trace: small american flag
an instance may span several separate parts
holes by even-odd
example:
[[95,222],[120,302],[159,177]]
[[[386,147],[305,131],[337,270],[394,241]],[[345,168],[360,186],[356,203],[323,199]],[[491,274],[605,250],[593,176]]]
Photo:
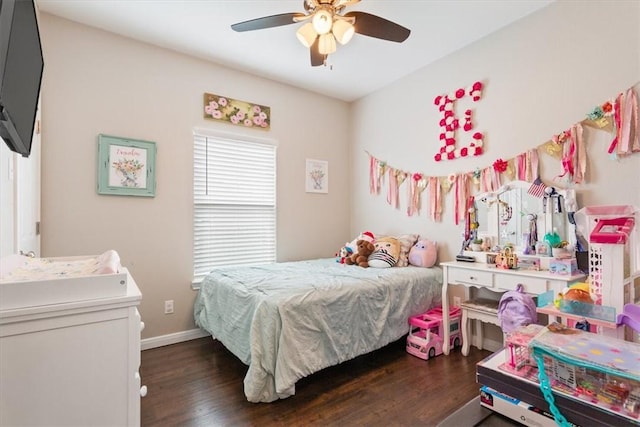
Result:
[[547,187],[541,180],[538,176],[535,180],[531,185],[528,191],[528,194],[538,198],[542,198],[545,194],[545,190]]

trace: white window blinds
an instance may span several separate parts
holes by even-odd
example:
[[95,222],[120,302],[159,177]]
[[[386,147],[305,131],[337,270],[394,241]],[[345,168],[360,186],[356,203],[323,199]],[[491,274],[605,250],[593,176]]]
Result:
[[229,139],[195,133],[194,141],[194,277],[201,278],[214,268],[219,266],[273,263],[276,256],[276,144]]

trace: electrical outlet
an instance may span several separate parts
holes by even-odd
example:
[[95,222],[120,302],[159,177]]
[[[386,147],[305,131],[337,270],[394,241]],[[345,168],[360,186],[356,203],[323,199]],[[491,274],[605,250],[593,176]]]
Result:
[[168,300],[166,301],[165,302],[165,308],[164,313],[166,314],[170,314],[174,313],[174,301],[172,300]]
[[453,306],[456,307],[460,307],[461,305],[461,298],[458,296],[454,296],[453,299]]

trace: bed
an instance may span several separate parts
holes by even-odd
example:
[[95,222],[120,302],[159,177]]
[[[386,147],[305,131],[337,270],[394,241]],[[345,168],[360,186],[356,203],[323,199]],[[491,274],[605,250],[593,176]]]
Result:
[[337,263],[333,258],[244,267],[231,267],[215,269],[203,280],[194,305],[194,316],[197,326],[208,332],[249,367],[244,380],[245,394],[249,402],[270,402],[294,395],[297,380],[325,368],[373,351],[397,340],[408,333],[408,317],[423,312],[441,303],[442,270],[438,267],[424,268],[411,266],[388,268],[365,268]]

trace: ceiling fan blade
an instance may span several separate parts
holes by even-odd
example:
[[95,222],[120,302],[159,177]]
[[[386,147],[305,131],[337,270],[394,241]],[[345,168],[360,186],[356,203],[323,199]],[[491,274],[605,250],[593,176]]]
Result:
[[269,28],[291,24],[295,23],[294,19],[304,17],[307,15],[300,13],[285,13],[282,14],[267,16],[242,22],[231,25],[231,28],[235,31],[240,32],[256,30]]
[[319,51],[319,37],[317,37],[315,41],[311,47],[310,48],[310,55],[311,65],[315,67],[315,66],[319,66],[324,64],[326,56],[326,55],[321,54]]
[[397,42],[402,42],[408,38],[410,34],[410,30],[398,24],[380,17],[367,13],[358,11],[355,11],[344,14],[345,17],[355,17],[355,22],[354,27],[356,33],[385,40]]

